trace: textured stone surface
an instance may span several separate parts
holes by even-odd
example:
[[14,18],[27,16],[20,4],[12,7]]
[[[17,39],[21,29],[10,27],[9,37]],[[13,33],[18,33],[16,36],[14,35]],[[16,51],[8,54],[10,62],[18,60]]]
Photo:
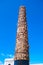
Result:
[[29,60],[28,51],[29,46],[28,45],[28,35],[27,30],[26,17],[26,10],[24,6],[20,7],[18,19],[18,23],[17,32],[16,45],[16,49],[15,56],[14,60]]

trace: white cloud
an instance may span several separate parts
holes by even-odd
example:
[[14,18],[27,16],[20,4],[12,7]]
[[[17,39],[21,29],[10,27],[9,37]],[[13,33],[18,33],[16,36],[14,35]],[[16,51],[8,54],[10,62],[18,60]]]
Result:
[[11,54],[7,54],[8,57],[12,58],[15,57]]
[[0,60],[0,65],[5,65],[1,62]]
[[8,57],[12,58],[15,56],[12,54],[7,54],[1,53],[1,56],[6,57],[7,57],[10,58]]

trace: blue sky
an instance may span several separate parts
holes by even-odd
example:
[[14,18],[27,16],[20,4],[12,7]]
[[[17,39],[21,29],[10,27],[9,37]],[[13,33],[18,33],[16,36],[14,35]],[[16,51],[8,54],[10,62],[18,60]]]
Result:
[[28,39],[30,46],[29,53],[30,51],[30,63],[43,63],[43,0],[0,0],[0,62],[4,62],[5,57],[6,58],[13,57],[15,52],[16,37],[17,24],[18,20],[18,11],[20,6],[23,5],[26,7],[27,18],[28,30]]

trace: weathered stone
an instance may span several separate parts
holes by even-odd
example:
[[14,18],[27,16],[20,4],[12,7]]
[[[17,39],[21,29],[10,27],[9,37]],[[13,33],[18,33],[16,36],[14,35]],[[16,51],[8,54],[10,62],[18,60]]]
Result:
[[16,43],[16,51],[14,60],[29,60],[28,51],[29,46],[28,45],[28,35],[27,30],[26,17],[26,11],[25,7],[20,7],[19,13],[18,24],[17,32]]

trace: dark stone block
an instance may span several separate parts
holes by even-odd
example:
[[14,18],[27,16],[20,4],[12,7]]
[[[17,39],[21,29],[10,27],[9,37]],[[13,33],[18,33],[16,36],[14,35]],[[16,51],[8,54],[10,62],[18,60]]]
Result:
[[15,60],[14,63],[14,65],[29,65],[29,60]]

